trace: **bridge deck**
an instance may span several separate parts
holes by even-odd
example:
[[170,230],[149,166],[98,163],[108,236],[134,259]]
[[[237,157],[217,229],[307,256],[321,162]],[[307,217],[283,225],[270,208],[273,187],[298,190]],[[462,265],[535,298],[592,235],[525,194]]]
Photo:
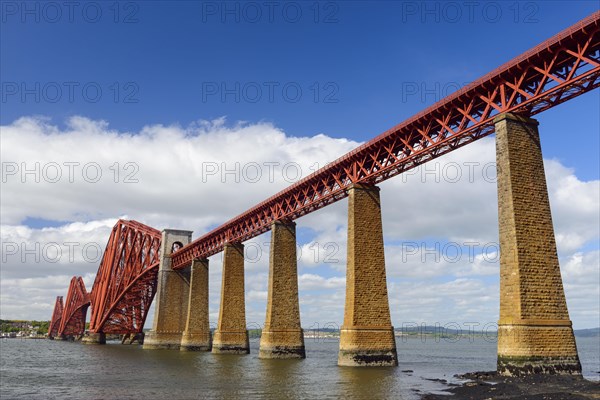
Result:
[[187,245],[173,255],[173,269],[180,269],[188,266],[194,258],[204,258],[222,251],[226,242],[243,242],[268,230],[274,220],[292,220],[347,197],[346,190],[352,183],[378,183],[490,134],[494,131],[493,120],[496,115],[507,112],[534,115],[600,86],[600,35],[599,30],[600,10],[583,20],[501,66],[492,72],[440,101],[420,113],[388,130],[366,143]]

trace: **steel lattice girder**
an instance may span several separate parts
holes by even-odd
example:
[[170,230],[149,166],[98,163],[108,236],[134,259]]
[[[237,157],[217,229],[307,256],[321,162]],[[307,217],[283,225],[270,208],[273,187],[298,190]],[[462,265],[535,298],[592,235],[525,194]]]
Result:
[[87,310],[90,304],[90,296],[87,292],[82,277],[73,277],[70,284],[66,299],[66,305],[65,305],[58,333],[59,336],[80,336],[84,334],[85,330],[85,325]]
[[532,116],[600,86],[600,35],[599,30],[600,10],[588,17],[416,115],[373,139],[191,243],[173,254],[173,269],[181,269],[188,266],[194,258],[205,258],[221,251],[226,242],[242,242],[269,230],[272,221],[286,219],[292,220],[347,197],[346,190],[351,184],[361,182],[374,184],[383,181],[494,132],[493,118],[499,114],[509,112]]
[[64,308],[63,303],[63,296],[57,296],[51,320],[48,331],[48,337],[57,337],[63,313]]
[[113,228],[97,273],[92,290],[91,298],[92,308],[90,326],[90,332],[119,333],[137,333],[142,331],[149,308],[156,292],[161,235],[159,231],[155,229],[135,221],[119,220]]

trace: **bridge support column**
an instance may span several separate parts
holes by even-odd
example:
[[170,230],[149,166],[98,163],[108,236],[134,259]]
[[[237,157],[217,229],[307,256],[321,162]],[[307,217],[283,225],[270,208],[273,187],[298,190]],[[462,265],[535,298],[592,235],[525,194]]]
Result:
[[295,358],[305,358],[305,350],[303,332],[301,328],[298,293],[298,285],[295,222],[277,222],[272,223],[271,232],[270,265],[266,322],[261,336],[259,358],[272,359]]
[[341,329],[338,364],[342,366],[398,366],[395,338],[390,316],[387,290],[379,187],[355,184],[349,190],[346,296],[345,304],[344,323]]
[[145,336],[143,332],[139,332],[139,333],[126,334],[122,335],[121,340],[121,344],[126,345],[132,345],[135,341],[136,343],[137,340],[138,344],[143,344]]
[[189,268],[181,271],[172,270],[171,254],[175,246],[187,245],[191,240],[192,231],[173,230],[169,229],[162,232],[161,255],[158,277],[158,286],[155,298],[155,311],[153,329],[145,336],[143,349],[179,349],[183,332],[185,328],[188,308],[188,297],[190,273]]
[[211,351],[211,335],[209,323],[209,263],[208,259],[198,259],[192,261],[186,327],[182,337],[180,350],[185,351]]
[[83,337],[81,341],[85,344],[106,344],[106,335],[102,332],[94,333],[96,332],[86,332]]
[[224,246],[222,274],[221,302],[218,325],[214,333],[212,353],[246,354],[250,352],[248,332],[246,328],[245,305],[244,272],[244,245],[239,243],[233,244],[229,243]]
[[498,331],[498,372],[504,375],[520,375],[532,373],[567,374],[581,374],[581,369],[571,323],[568,314],[557,253],[547,189],[537,121],[516,115],[504,114],[495,118],[498,190],[500,257],[500,316]]

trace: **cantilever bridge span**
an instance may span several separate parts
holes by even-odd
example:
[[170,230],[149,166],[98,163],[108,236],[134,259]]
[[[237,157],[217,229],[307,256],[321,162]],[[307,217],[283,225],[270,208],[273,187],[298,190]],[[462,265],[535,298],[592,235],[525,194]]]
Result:
[[[397,356],[388,306],[378,183],[395,176],[492,133],[496,132],[501,259],[498,370],[508,373],[535,372],[578,373],[580,368],[560,275],[544,173],[537,122],[533,116],[600,86],[600,10],[444,99],[192,242],[191,232],[167,229],[162,232],[137,222],[119,220],[112,231],[90,295],[86,292],[81,278],[73,278],[65,307],[61,296],[57,298],[49,333],[52,337],[83,335],[86,309],[91,305],[91,320],[87,342],[103,342],[105,333],[141,334],[151,302],[157,297],[153,330],[147,335],[144,347],[236,353],[249,353],[244,304],[243,242],[271,229],[272,239],[267,317],[261,338],[260,358],[305,357],[298,302],[294,220],[349,196],[347,288],[345,313],[340,339],[339,365],[397,365]],[[208,325],[208,256],[224,251],[220,320],[212,338]]]
[[113,228],[96,276],[91,294],[87,294],[82,277],[73,277],[67,296],[67,306],[63,307],[62,296],[57,297],[48,335],[53,338],[70,337],[79,337],[84,335],[87,309],[92,304],[92,310],[89,331],[96,332],[123,334],[134,334],[141,333],[151,304],[156,292],[157,283],[159,250],[161,235],[159,231],[135,221],[119,220]]

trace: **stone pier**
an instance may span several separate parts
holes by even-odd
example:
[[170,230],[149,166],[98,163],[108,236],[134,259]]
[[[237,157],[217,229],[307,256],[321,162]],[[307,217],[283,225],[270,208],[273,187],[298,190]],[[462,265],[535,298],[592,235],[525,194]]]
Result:
[[97,333],[91,332],[86,332],[82,338],[81,342],[85,344],[106,344],[106,335],[102,332]]
[[190,267],[180,271],[173,271],[172,266],[171,254],[174,248],[190,243],[192,232],[179,230],[166,229],[162,231],[161,256],[158,277],[158,286],[155,298],[155,312],[152,330],[145,336],[143,349],[179,349],[182,338],[182,334],[185,329],[187,319],[190,272]]
[[211,351],[211,335],[209,323],[209,261],[206,259],[197,259],[192,262],[186,327],[182,337],[180,350],[185,351]]
[[349,189],[348,212],[347,275],[344,321],[340,334],[339,366],[398,366],[395,337],[391,322],[387,290],[379,187],[355,184]]
[[267,311],[265,325],[262,331],[260,343],[259,358],[273,358],[277,359],[290,358],[305,358],[305,352],[303,332],[301,328],[299,306],[295,223],[290,221],[283,222],[277,221],[271,225],[271,237]]
[[581,374],[581,369],[571,323],[567,309],[558,259],[544,169],[537,121],[517,115],[505,114],[495,117],[499,222],[500,260],[500,312],[498,346],[498,372],[505,375],[520,375],[532,373],[567,374]]
[[218,323],[217,328],[214,332],[212,353],[246,354],[250,353],[249,346],[248,332],[246,328],[245,305],[244,272],[244,248],[243,244],[237,243],[236,244],[228,243],[224,246],[223,258],[222,277],[221,300]]
[[136,342],[138,342],[138,344],[143,344],[145,335],[143,332],[138,332],[140,333],[123,334],[121,338],[121,344],[126,345],[131,345],[135,343]]

